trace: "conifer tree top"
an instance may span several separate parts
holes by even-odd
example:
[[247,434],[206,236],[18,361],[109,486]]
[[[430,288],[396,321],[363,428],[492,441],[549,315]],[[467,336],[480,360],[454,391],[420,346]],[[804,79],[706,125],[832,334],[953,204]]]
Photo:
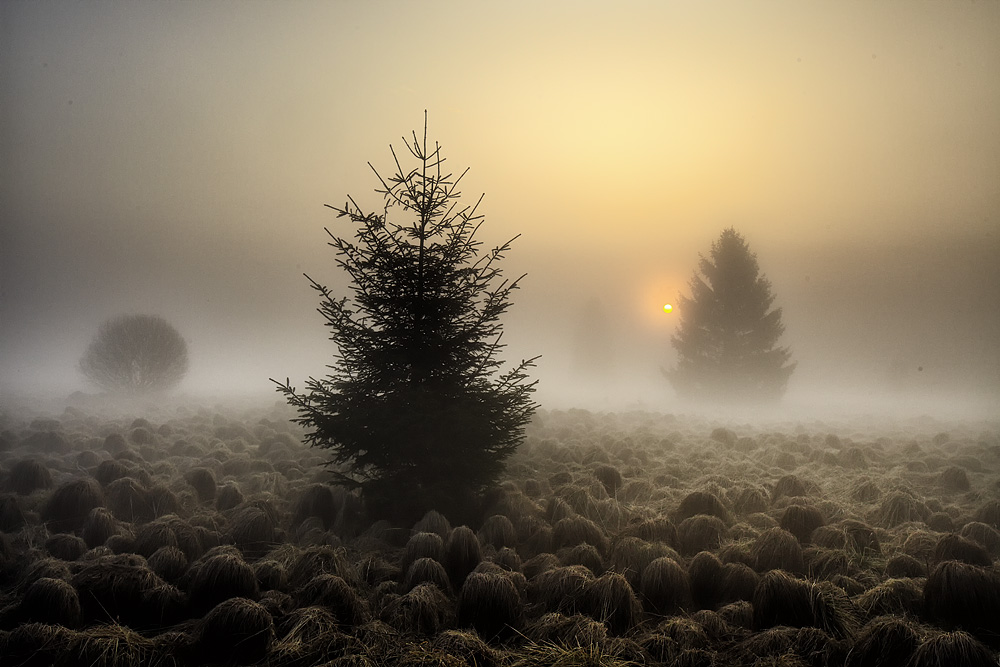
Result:
[[790,362],[790,350],[777,344],[785,328],[781,321],[781,308],[771,308],[775,298],[771,291],[771,284],[760,272],[756,257],[743,237],[734,228],[726,228],[712,245],[709,257],[700,256],[699,267],[689,283],[692,296],[680,298],[681,323],[671,342],[678,354],[678,364],[666,374],[680,397],[719,402],[760,402],[779,399],[796,364]]

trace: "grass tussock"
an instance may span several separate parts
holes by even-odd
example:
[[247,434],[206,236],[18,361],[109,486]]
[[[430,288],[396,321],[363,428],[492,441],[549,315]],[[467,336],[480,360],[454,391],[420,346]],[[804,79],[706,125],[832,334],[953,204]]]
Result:
[[488,640],[498,637],[507,637],[520,628],[522,615],[520,594],[510,579],[502,574],[472,572],[465,580],[459,593],[456,612],[458,626],[475,629],[480,636]]

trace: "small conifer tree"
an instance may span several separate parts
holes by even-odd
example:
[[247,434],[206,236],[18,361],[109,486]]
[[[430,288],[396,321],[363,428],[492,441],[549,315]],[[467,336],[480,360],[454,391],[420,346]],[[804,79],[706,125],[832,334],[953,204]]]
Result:
[[781,308],[770,309],[774,299],[769,281],[760,273],[756,257],[743,237],[732,228],[727,228],[712,245],[709,258],[701,257],[699,267],[690,281],[691,298],[681,296],[679,301],[681,322],[671,342],[678,354],[678,365],[665,373],[680,397],[715,402],[765,402],[777,400],[784,394],[788,380],[796,365],[790,362],[790,349],[777,344],[784,330],[781,320]]
[[342,207],[328,206],[358,227],[353,240],[327,232],[337,255],[336,264],[351,277],[353,296],[336,297],[331,290],[306,276],[321,298],[320,309],[337,350],[330,374],[321,379],[310,378],[301,394],[287,380],[277,386],[299,415],[295,421],[307,428],[307,443],[328,450],[338,484],[360,488],[371,516],[411,522],[431,508],[453,517],[476,507],[477,494],[496,481],[507,458],[524,438],[524,428],[536,408],[531,398],[535,383],[526,374],[535,359],[528,359],[501,373],[501,319],[520,280],[505,280],[498,265],[514,238],[485,253],[475,236],[483,220],[477,206],[461,206],[458,186],[467,169],[456,178],[445,170],[440,145],[428,146],[425,117],[423,139],[404,140],[416,167],[405,168],[390,145],[397,172],[385,179],[374,169],[385,204],[381,213],[365,213],[350,196]]

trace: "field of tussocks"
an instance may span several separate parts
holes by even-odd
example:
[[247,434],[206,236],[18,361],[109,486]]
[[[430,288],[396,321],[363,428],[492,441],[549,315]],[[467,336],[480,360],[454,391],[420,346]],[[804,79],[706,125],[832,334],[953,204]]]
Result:
[[94,406],[45,415],[18,409],[0,413],[0,662],[7,665],[184,665],[188,664],[489,666],[596,665],[914,665],[996,665],[1000,636],[1000,445],[996,424],[941,423],[925,418],[891,422],[868,419],[724,426],[701,418],[647,413],[539,412],[499,486],[488,493],[476,521],[453,526],[444,507],[409,527],[369,521],[357,496],[328,485],[323,452],[306,448],[287,408],[262,409],[207,407],[155,408],[115,417]]

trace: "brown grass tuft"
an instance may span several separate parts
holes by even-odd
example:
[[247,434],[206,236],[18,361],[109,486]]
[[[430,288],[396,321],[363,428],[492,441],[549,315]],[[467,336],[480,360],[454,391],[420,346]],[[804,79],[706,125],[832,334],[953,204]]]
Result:
[[323,573],[318,575],[303,586],[296,590],[293,596],[301,606],[319,605],[332,611],[338,622],[344,628],[357,626],[366,622],[370,616],[366,602],[358,597],[353,588],[342,578],[334,574]]
[[813,506],[790,505],[785,508],[779,523],[780,527],[793,535],[803,544],[809,543],[812,534],[815,529],[825,524],[825,519],[819,509]]
[[51,532],[71,532],[80,529],[92,509],[104,505],[104,494],[99,484],[93,479],[88,477],[73,480],[65,483],[53,492],[42,512],[42,519],[47,525]]
[[517,537],[515,528],[509,518],[501,514],[494,514],[484,521],[477,534],[478,539],[481,545],[490,545],[497,549],[508,547],[515,547],[517,543]]
[[197,614],[203,614],[225,600],[236,598],[258,599],[259,587],[253,570],[237,552],[218,552],[210,555],[192,565],[185,579],[186,587],[192,609]]
[[771,570],[782,570],[796,574],[801,574],[805,572],[805,568],[802,549],[794,534],[781,528],[773,528],[766,531],[756,538],[751,549],[751,554],[754,564],[754,569],[761,573]]
[[50,488],[54,485],[51,473],[44,464],[34,459],[25,459],[17,462],[11,467],[8,482],[10,489],[19,495],[29,495],[36,490]]
[[608,549],[608,541],[603,531],[590,519],[578,515],[574,515],[558,520],[553,527],[553,545],[556,550],[584,543],[590,544],[598,549],[601,554],[606,554]]
[[226,664],[249,665],[261,661],[267,656],[275,635],[274,626],[271,616],[263,606],[249,599],[237,597],[222,602],[212,608],[198,624],[193,648],[202,659]]
[[964,667],[996,667],[997,663],[996,657],[990,649],[971,635],[962,631],[940,633],[932,635],[916,648],[907,667],[947,667],[960,665]]
[[506,637],[519,628],[521,623],[521,602],[519,593],[510,579],[502,574],[496,574],[473,572],[465,580],[458,596],[457,613],[457,622],[460,627],[472,627],[485,639],[490,640],[496,637]]
[[427,582],[418,584],[402,595],[393,595],[382,608],[379,615],[382,620],[401,632],[427,636],[433,636],[454,624],[455,618],[454,603],[437,585]]
[[402,586],[402,592],[407,593],[419,584],[429,583],[437,586],[443,593],[451,594],[452,590],[447,572],[440,563],[432,558],[425,557],[414,560],[407,570]]
[[681,613],[692,608],[690,585],[687,572],[673,559],[668,557],[659,557],[650,562],[642,572],[639,594],[648,612],[664,615]]
[[957,534],[952,533],[941,537],[938,541],[931,557],[931,564],[936,564],[946,561],[958,561],[972,565],[988,567],[992,564],[992,559],[986,549],[978,543]]
[[731,520],[730,514],[720,499],[715,495],[706,491],[693,491],[684,497],[674,514],[674,520],[680,522],[697,515],[708,515],[717,517],[723,522],[728,524]]
[[610,632],[616,635],[622,635],[636,625],[641,613],[641,606],[632,588],[625,577],[618,573],[608,572],[589,583],[585,592],[586,607],[591,617],[606,624]]
[[722,520],[715,516],[699,514],[685,519],[677,526],[678,536],[677,540],[681,554],[685,556],[691,556],[702,551],[714,551],[718,549],[727,533],[726,527]]
[[920,641],[919,633],[912,623],[902,618],[880,617],[873,620],[862,628],[852,648],[847,656],[845,667],[881,667],[893,665],[903,666],[908,664]]
[[467,576],[472,572],[482,559],[482,552],[480,543],[475,533],[468,526],[458,526],[452,530],[445,545],[443,563],[454,588],[460,590]]
[[429,532],[438,534],[444,540],[446,540],[452,528],[448,519],[436,510],[429,510],[423,517],[414,524],[413,528],[414,532]]
[[995,570],[952,560],[939,563],[933,568],[924,585],[923,594],[924,607],[929,618],[948,627],[958,627],[977,635],[1000,636],[1000,577]]

